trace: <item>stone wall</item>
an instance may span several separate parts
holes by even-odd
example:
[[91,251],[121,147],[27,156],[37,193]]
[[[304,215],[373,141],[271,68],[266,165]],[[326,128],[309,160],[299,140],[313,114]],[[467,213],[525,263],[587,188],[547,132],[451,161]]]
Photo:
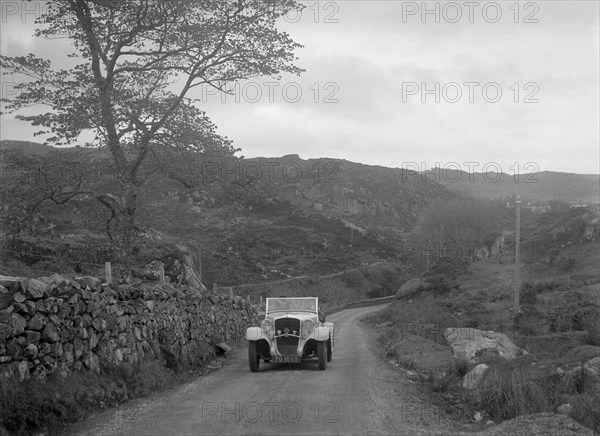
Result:
[[198,288],[148,284],[128,285],[107,285],[92,276],[68,279],[56,275],[34,279],[0,276],[0,378],[16,373],[22,379],[34,376],[42,378],[58,370],[62,375],[74,370],[88,369],[98,371],[102,364],[133,364],[150,359],[160,359],[168,366],[197,366],[214,351],[214,347],[221,342],[244,339],[246,326],[259,324],[255,309],[241,297],[223,297]]

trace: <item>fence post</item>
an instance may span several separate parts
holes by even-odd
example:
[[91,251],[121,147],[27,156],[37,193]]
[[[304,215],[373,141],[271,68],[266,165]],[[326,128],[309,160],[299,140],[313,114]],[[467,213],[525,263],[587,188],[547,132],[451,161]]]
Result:
[[249,293],[247,297],[248,301],[250,301],[250,297]]
[[159,271],[160,285],[163,286],[165,285],[165,277],[164,266],[162,265],[159,266]]
[[263,298],[264,297],[260,296],[260,305],[264,304],[263,303]]
[[233,299],[233,288],[231,287],[229,287],[229,294],[231,299]]
[[111,263],[109,262],[105,262],[105,275],[107,285],[112,283],[112,274]]

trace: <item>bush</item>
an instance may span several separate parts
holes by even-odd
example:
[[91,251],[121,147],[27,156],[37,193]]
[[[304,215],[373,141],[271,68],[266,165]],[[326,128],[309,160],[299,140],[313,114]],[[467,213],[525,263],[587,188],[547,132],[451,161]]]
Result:
[[600,307],[596,304],[589,302],[579,301],[556,309],[548,313],[547,318],[552,332],[558,332],[576,330],[587,330],[592,328],[597,325],[597,320],[600,319]]
[[578,422],[585,426],[593,429],[596,435],[596,433],[600,432],[600,410],[598,407],[598,399],[588,394],[582,394],[574,397],[571,403],[573,407],[571,417]]
[[537,299],[538,291],[532,282],[525,282],[522,287],[520,295],[520,304],[532,305],[537,304]]
[[569,272],[573,270],[575,266],[576,262],[576,261],[573,257],[563,258],[565,257],[560,257],[556,263],[556,266],[560,269],[565,272]]
[[481,394],[475,405],[481,408],[494,419],[511,419],[519,415],[526,414],[540,413],[552,409],[548,396],[538,384],[527,381],[521,372],[507,366],[499,365],[488,370],[482,383]]
[[403,368],[409,370],[414,370],[418,368],[418,364],[414,358],[410,357],[400,357],[396,359],[399,365]]
[[465,356],[461,356],[456,358],[451,362],[451,366],[452,372],[458,375],[462,378],[469,372],[471,368],[470,369],[471,364],[469,359]]
[[456,258],[442,257],[435,262],[428,272],[424,273],[424,280],[429,286],[428,290],[433,293],[440,294],[446,292],[456,285],[454,281],[458,275],[465,272],[469,264],[467,260]]

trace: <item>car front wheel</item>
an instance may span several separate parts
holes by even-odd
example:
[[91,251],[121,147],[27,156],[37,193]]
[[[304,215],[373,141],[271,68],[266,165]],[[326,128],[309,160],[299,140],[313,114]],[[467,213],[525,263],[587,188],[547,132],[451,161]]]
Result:
[[250,341],[248,351],[249,365],[251,372],[258,372],[259,370],[259,359],[258,342],[254,341]]
[[327,365],[328,356],[327,349],[327,345],[326,341],[322,341],[318,343],[318,364],[319,370],[325,370]]

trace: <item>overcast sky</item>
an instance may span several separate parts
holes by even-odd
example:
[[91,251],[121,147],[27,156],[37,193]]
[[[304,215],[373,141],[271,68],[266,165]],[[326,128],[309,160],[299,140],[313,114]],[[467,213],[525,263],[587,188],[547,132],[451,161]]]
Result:
[[[480,169],[499,169],[507,173],[549,170],[580,173],[599,173],[599,100],[600,4],[597,0],[579,1],[491,2],[479,2],[471,8],[467,2],[425,2],[430,13],[422,15],[423,2],[373,1],[307,1],[302,17],[290,16],[281,20],[281,28],[306,47],[298,51],[298,65],[307,71],[300,77],[285,77],[276,85],[268,77],[239,85],[236,95],[223,97],[198,90],[195,95],[223,135],[232,139],[246,157],[298,154],[303,158],[329,157],[393,167],[446,165],[469,170],[469,162],[476,162]],[[9,56],[33,52],[44,57],[56,53],[58,41],[39,41],[32,37],[34,11],[24,17],[6,5],[21,3],[2,0],[1,53]],[[40,140],[31,136],[35,129],[6,116],[2,118],[1,139]]]

